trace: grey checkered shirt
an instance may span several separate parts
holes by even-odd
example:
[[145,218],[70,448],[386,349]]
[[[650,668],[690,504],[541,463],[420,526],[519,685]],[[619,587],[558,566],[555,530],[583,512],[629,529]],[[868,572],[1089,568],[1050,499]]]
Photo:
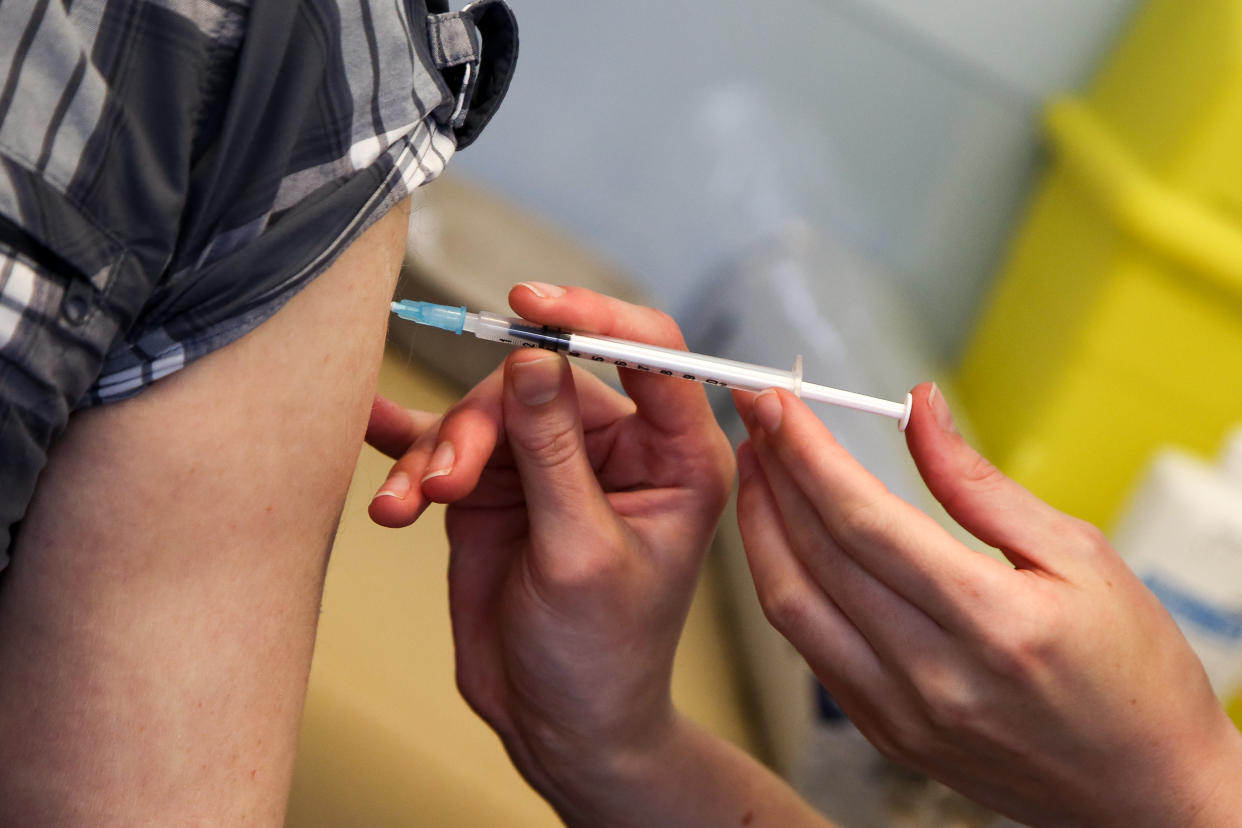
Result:
[[237,338],[265,320],[399,199],[440,173],[455,150],[473,140],[503,97],[517,53],[512,15],[500,0],[483,0],[453,14],[438,0],[0,0],[0,567],[4,564],[11,526],[20,521],[51,443],[77,407],[124,398]]

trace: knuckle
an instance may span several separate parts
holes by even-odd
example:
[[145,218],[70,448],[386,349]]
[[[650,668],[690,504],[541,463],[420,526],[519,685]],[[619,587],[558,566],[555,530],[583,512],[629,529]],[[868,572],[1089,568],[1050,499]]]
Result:
[[617,586],[633,581],[635,560],[623,553],[627,539],[619,532],[603,526],[592,529],[591,538],[577,544],[572,537],[565,540],[576,549],[575,554],[558,558],[553,562],[533,566],[527,571],[534,593],[543,596],[550,606],[558,606],[563,602],[558,599],[567,596],[607,603],[621,598],[624,591]]
[[1006,479],[1003,473],[990,461],[982,455],[976,454],[966,463],[962,476],[969,482],[979,485],[990,485]]
[[860,723],[859,728],[868,741],[881,755],[892,761],[901,762],[903,758],[903,752],[900,746],[900,739],[896,734],[896,728],[894,723],[891,719],[882,725],[868,726]]
[[889,526],[889,520],[883,513],[883,496],[855,504],[842,511],[837,526],[841,539],[847,543],[867,543],[884,534]]
[[485,698],[472,673],[463,669],[459,666],[455,674],[455,681],[458,692],[466,703],[475,711],[479,711]]
[[1017,616],[1001,628],[990,631],[986,636],[983,651],[989,669],[996,675],[1009,683],[1024,685],[1035,682],[1045,666],[1053,659],[1055,650],[1062,637],[1060,612],[1050,611],[1038,619],[1023,619]]
[[882,756],[894,762],[905,765],[915,764],[925,753],[930,740],[925,727],[912,721],[910,717],[890,716],[883,722],[865,732],[865,736]]
[[650,309],[651,315],[652,329],[660,332],[663,338],[673,341],[680,341],[682,337],[680,327],[672,315],[660,309]]
[[945,494],[945,507],[952,509],[956,504],[975,499],[979,492],[1000,489],[1008,484],[1009,480],[1003,472],[983,455],[975,454],[965,462],[960,475],[962,485]]
[[546,585],[560,593],[584,595],[591,594],[597,586],[615,584],[622,580],[625,568],[620,555],[605,553],[601,547],[598,551],[587,551],[545,573]]
[[791,583],[783,583],[767,587],[760,591],[760,602],[769,623],[786,637],[794,641],[801,640],[803,634],[810,626],[811,608],[803,591]]
[[978,696],[970,684],[953,671],[941,671],[922,676],[916,685],[922,715],[926,725],[925,739],[934,734],[960,734],[979,718],[980,710]]
[[488,686],[486,681],[478,670],[467,667],[458,666],[455,673],[455,683],[462,698],[473,711],[495,728],[500,728],[504,720],[501,708],[495,695],[496,688]]
[[665,452],[665,456],[674,458],[678,480],[692,488],[705,502],[722,507],[732,491],[737,472],[737,467],[732,449],[722,432],[717,431],[717,435],[705,442],[694,451],[684,454],[680,448],[674,456]]
[[516,435],[511,434],[510,438],[516,447],[541,468],[554,469],[567,465],[578,455],[581,439],[574,424],[551,423]]
[[723,509],[733,490],[737,472],[737,468],[733,452],[722,432],[714,447],[707,453],[707,464],[702,485],[697,489],[703,493],[705,502],[716,511]]
[[1065,533],[1070,540],[1084,557],[1095,557],[1112,553],[1112,547],[1103,531],[1096,526],[1084,520],[1071,517]]
[[942,689],[925,709],[931,733],[956,735],[962,733],[978,720],[978,710],[973,695],[958,688]]

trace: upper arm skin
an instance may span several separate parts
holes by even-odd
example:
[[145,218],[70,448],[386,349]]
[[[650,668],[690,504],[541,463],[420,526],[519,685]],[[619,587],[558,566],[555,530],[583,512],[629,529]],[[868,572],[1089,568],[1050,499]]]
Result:
[[410,205],[404,201],[374,225],[329,268],[259,328],[127,401],[77,413],[51,452],[0,587],[0,824],[111,825],[168,824],[279,825],[283,817],[327,557],[366,426],[387,328],[388,306],[404,249]]

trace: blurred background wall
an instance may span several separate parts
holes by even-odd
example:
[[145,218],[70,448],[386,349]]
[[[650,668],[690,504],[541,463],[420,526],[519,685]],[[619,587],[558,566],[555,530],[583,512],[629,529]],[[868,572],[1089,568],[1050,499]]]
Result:
[[597,0],[511,0],[521,27],[520,66],[507,101],[483,139],[454,161],[454,169],[541,213],[633,275],[658,303],[675,314],[688,313],[706,276],[797,220],[860,251],[911,295],[928,327],[929,342],[941,358],[955,357],[1018,216],[1038,158],[1036,116],[1047,94],[1081,87],[1106,54],[1136,0],[795,0],[686,0],[664,3],[626,3]]

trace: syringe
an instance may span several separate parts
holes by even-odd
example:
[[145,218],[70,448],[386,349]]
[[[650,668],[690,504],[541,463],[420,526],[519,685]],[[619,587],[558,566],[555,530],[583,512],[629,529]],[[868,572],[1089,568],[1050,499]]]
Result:
[[403,319],[461,334],[464,330],[479,338],[515,346],[553,350],[581,359],[612,364],[618,367],[695,381],[710,385],[753,391],[782,387],[805,399],[819,401],[897,419],[900,430],[904,431],[910,416],[912,397],[908,393],[903,404],[802,381],[801,356],[796,360],[793,371],[788,371],[609,337],[581,333],[538,325],[525,320],[484,312],[469,312],[464,308],[402,299],[391,303],[392,312]]

